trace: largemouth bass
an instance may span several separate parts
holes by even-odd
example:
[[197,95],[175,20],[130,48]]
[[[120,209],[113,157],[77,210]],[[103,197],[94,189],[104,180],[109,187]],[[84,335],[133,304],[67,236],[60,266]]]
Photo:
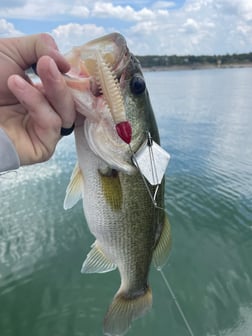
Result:
[[74,95],[77,110],[81,116],[75,129],[75,138],[78,161],[75,167],[68,186],[63,208],[69,209],[82,197],[85,217],[90,230],[96,239],[81,269],[82,273],[99,273],[108,272],[118,268],[121,278],[121,284],[106,314],[104,321],[104,334],[112,336],[125,334],[133,320],[143,315],[152,307],[152,294],[148,281],[149,270],[152,260],[157,269],[165,264],[171,245],[170,225],[164,210],[164,179],[158,184],[158,188],[147,181],[138,166],[135,154],[144,146],[151,146],[151,140],[159,145],[159,135],[144,78],[138,60],[128,50],[125,39],[119,34],[114,33],[73,49],[66,57],[71,65],[71,70],[67,75],[66,80]]

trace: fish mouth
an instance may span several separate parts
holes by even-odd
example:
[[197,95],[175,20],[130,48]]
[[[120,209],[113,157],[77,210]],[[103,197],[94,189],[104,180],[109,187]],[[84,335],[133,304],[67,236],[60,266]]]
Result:
[[119,81],[125,69],[128,65],[130,61],[130,55],[125,38],[118,33],[111,33],[111,34],[95,39],[82,46],[75,47],[67,54],[65,56],[71,66],[71,70],[67,75],[69,79],[83,81],[89,80],[91,93],[96,97],[101,95],[97,78],[97,61],[98,54],[111,69],[114,75]]
[[84,50],[85,56],[85,64],[88,72],[91,78],[90,82],[92,94],[96,97],[102,95],[100,84],[100,78],[97,78],[97,65],[100,66],[99,62],[97,60],[98,58],[102,59],[109,68],[115,79],[117,79],[118,83],[120,82],[122,76],[130,61],[130,53],[127,46],[126,41],[123,36],[117,33],[113,33],[104,37],[99,38],[89,42],[86,46],[89,50],[89,55],[87,55]]
[[119,78],[124,70],[127,66],[130,60],[130,55],[125,38],[118,33],[113,33],[102,37],[101,37],[91,41],[85,45],[85,49],[83,49],[83,55],[85,59],[86,66],[87,66],[91,74],[95,75],[94,74],[96,68],[96,64],[94,64],[94,54],[98,52],[100,54],[107,64],[109,64],[117,76]]
[[125,78],[129,65],[132,60],[132,56],[128,49],[126,41],[123,36],[118,33],[113,33],[93,40],[82,46],[73,48],[72,50],[66,57],[71,66],[71,70],[68,74],[70,79],[79,82],[87,83],[87,86],[82,85],[88,94],[91,104],[87,105],[85,99],[81,97],[82,111],[78,111],[86,117],[84,124],[84,133],[88,144],[91,150],[106,163],[111,168],[130,174],[135,173],[135,168],[131,160],[131,153],[128,145],[131,140],[131,126],[127,119],[125,103],[123,93],[123,88],[125,84]]

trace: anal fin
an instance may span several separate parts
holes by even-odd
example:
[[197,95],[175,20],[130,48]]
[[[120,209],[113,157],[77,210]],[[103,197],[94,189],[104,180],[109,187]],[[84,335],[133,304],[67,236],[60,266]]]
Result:
[[113,263],[109,260],[101,249],[98,245],[96,240],[96,242],[92,245],[92,247],[91,251],[88,254],[82,266],[81,273],[103,273],[112,271],[116,269],[117,265]]

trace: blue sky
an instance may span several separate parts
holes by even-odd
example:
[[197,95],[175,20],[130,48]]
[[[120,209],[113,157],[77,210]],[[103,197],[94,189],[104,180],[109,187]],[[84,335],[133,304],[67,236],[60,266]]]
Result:
[[62,51],[66,52],[74,45],[80,45],[93,38],[115,31],[119,31],[126,37],[131,51],[139,55],[154,54],[165,55],[176,54],[180,55],[197,54],[218,54],[252,52],[252,0],[185,0],[163,1],[144,0],[128,1],[118,0],[114,1],[94,0],[0,0],[0,37],[4,37],[47,32],[53,35]]

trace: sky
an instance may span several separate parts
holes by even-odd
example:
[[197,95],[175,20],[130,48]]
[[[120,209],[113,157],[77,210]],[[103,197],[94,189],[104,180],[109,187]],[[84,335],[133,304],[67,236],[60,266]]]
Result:
[[81,45],[94,38],[116,31],[124,35],[132,52],[137,55],[215,55],[252,52],[252,0],[184,0],[164,1],[138,0],[134,1],[128,0],[104,1],[90,0],[0,0],[0,37],[18,36],[43,32],[48,32],[54,37],[61,51],[66,52],[76,45]]

